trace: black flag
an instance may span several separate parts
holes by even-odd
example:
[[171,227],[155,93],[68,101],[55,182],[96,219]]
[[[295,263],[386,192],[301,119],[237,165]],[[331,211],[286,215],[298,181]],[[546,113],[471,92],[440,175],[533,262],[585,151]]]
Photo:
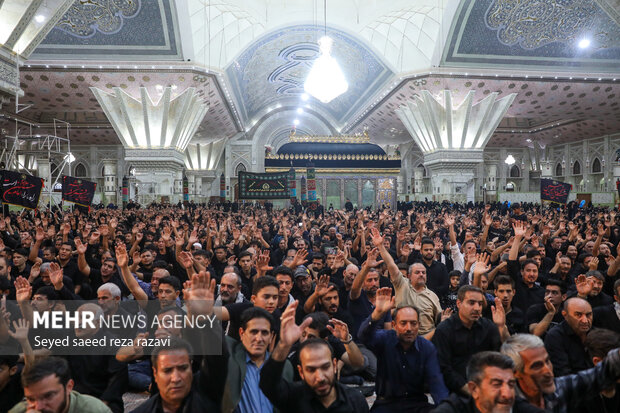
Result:
[[94,196],[96,188],[96,183],[79,178],[68,176],[63,176],[62,191],[62,200],[69,202],[85,207],[90,207],[90,205]]
[[2,182],[1,188],[2,194],[2,203],[9,204],[26,208],[33,209],[37,207],[43,186],[43,179],[38,177],[13,171],[1,170]]

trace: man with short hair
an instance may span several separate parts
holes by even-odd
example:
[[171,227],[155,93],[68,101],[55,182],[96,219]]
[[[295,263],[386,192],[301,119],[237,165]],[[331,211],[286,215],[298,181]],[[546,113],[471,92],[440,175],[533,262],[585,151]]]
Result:
[[419,333],[427,339],[431,339],[437,324],[441,319],[442,311],[438,296],[431,289],[427,288],[427,272],[429,267],[422,263],[417,262],[410,265],[408,275],[408,279],[404,277],[398,268],[393,259],[383,245],[381,236],[376,228],[372,228],[372,244],[377,247],[388,268],[390,279],[395,290],[396,306],[412,306],[419,310]]
[[554,376],[554,367],[543,342],[539,337],[529,334],[517,334],[507,339],[502,345],[501,352],[509,357],[514,361],[516,369],[515,376],[517,380],[517,399],[524,399],[532,405],[552,413],[580,412],[580,410],[574,410],[580,403],[614,384],[616,380],[620,378],[620,354],[617,349],[608,353],[604,360],[595,367],[578,373],[556,378]]
[[466,366],[473,354],[483,351],[497,351],[501,345],[500,330],[505,328],[505,318],[500,301],[497,298],[492,321],[481,316],[485,301],[484,296],[480,288],[466,284],[460,288],[458,292],[457,304],[458,312],[438,325],[432,340],[437,349],[440,364],[445,383],[450,391],[468,395],[471,388],[467,385],[466,374]]
[[474,355],[468,364],[467,369],[468,386],[471,396],[464,398],[454,393],[432,412],[434,413],[542,413],[543,411],[522,400],[516,399],[514,370],[515,366],[513,360],[506,356],[496,352],[486,351]]
[[295,300],[291,294],[290,294],[294,284],[293,279],[293,271],[289,267],[285,266],[278,266],[273,271],[273,275],[279,283],[279,289],[278,302],[277,307],[282,311]]
[[64,359],[55,357],[47,357],[39,360],[26,371],[22,373],[22,383],[26,400],[12,408],[9,413],[39,412],[46,413],[111,413],[110,408],[100,400],[91,396],[81,394],[73,390],[75,382],[71,378],[68,364]]
[[295,324],[295,313],[298,302],[295,302],[286,309],[282,317],[280,339],[271,356],[262,369],[260,376],[260,387],[275,407],[285,412],[357,412],[361,413],[368,412],[368,405],[365,399],[358,390],[340,384],[337,378],[337,361],[333,356],[333,352],[330,345],[324,340],[312,338],[305,341],[299,346],[299,354],[300,364],[298,369],[302,382],[292,382],[285,380],[287,357],[292,346],[299,340],[304,329],[313,321],[309,317],[299,326]]
[[435,347],[430,341],[418,336],[419,320],[418,310],[414,306],[405,305],[397,307],[393,315],[393,330],[378,330],[378,323],[382,321],[386,313],[392,309],[395,304],[391,288],[387,287],[379,290],[373,312],[360,328],[358,339],[377,356],[377,376],[375,382],[377,398],[373,405],[372,412],[380,413],[385,412],[403,411],[424,413],[430,411],[434,406],[429,404],[424,390],[428,388],[436,405],[448,397],[448,391],[443,382]]
[[241,290],[242,282],[240,276],[234,272],[225,272],[221,279],[219,286],[219,294],[214,305],[218,306],[243,302],[247,302]]
[[545,288],[544,303],[535,304],[528,309],[527,314],[527,320],[529,332],[530,333],[540,337],[544,337],[549,329],[561,323],[564,319],[561,312],[562,305],[566,298],[566,286],[561,280],[549,279]]
[[250,251],[246,250],[239,254],[238,261],[238,267],[240,271],[240,275],[242,279],[242,291],[245,296],[249,296],[253,289],[253,284],[255,276],[257,272],[256,268],[253,266],[252,261],[253,255]]
[[509,253],[508,268],[508,273],[515,282],[515,293],[512,305],[518,308],[525,313],[533,305],[544,302],[544,289],[535,282],[538,280],[538,266],[534,260],[525,260],[520,267],[518,259],[519,245],[526,232],[526,228],[523,221],[517,220],[513,225],[515,235],[513,243]]
[[514,280],[509,277],[504,275],[499,275],[494,281],[495,286],[494,293],[495,297],[500,299],[506,315],[506,325],[510,334],[513,334],[525,332],[525,315],[520,309],[512,306],[512,302],[515,292],[514,287],[515,283]]
[[[429,238],[423,238],[421,242],[421,248],[420,253],[422,258],[421,262],[424,266],[426,270],[426,286],[436,294],[436,293],[449,286],[449,274],[446,265],[435,259],[435,244],[433,240]],[[411,265],[415,262],[414,254],[410,254],[407,264]],[[374,240],[375,235],[373,230],[373,243],[378,248],[379,248]],[[385,260],[386,256],[381,254],[382,258]]]
[[592,323],[593,313],[592,308],[586,300],[576,297],[568,299],[564,304],[562,314],[565,320],[561,323],[550,330],[545,337],[545,346],[553,363],[556,376],[561,376],[578,373],[580,371],[592,367],[592,363],[584,348],[584,344],[587,334],[592,327]]
[[594,327],[606,328],[614,331],[620,334],[620,280],[616,280],[613,285],[614,293],[614,303],[603,306],[594,308],[593,321]]
[[[230,352],[228,367],[228,374],[222,402],[222,413],[270,413],[274,410],[272,404],[259,387],[259,383],[261,371],[269,357],[268,349],[274,335],[274,319],[270,313],[260,307],[252,307],[245,310],[241,316],[238,333],[239,341],[226,337]],[[285,362],[284,370],[280,372],[285,380],[292,381],[293,375],[291,363]]]
[[612,298],[602,291],[605,281],[605,276],[597,270],[590,270],[585,273],[585,278],[586,282],[579,283],[580,277],[577,278],[575,284],[576,291],[570,296],[576,296],[587,300],[593,308],[608,305],[613,303]]

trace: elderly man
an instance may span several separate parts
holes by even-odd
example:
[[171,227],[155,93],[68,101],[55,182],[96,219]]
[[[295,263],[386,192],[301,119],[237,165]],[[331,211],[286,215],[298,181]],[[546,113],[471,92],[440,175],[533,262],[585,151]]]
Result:
[[[395,290],[396,302],[396,306],[414,306],[419,312],[419,334],[423,336],[427,339],[431,339],[434,333],[436,325],[441,321],[442,312],[438,296],[426,286],[427,267],[421,263],[414,263],[409,267],[408,280],[404,277],[395,263],[392,257],[383,245],[383,239],[375,228],[373,228],[372,235],[372,242],[378,249],[383,259],[387,265],[390,278]],[[446,311],[447,317],[452,312]]]
[[236,303],[245,302],[247,301],[241,291],[242,283],[241,277],[234,272],[227,272],[222,276],[219,287],[219,294],[214,305],[218,306]]
[[576,407],[582,402],[603,390],[613,386],[616,380],[620,379],[620,354],[617,349],[608,353],[606,358],[595,367],[581,372],[557,378],[554,377],[554,366],[542,340],[536,336],[528,334],[518,334],[511,337],[502,345],[501,352],[511,358],[515,362],[517,385],[517,399],[524,399],[532,405],[553,413],[567,413],[571,411],[581,411]]

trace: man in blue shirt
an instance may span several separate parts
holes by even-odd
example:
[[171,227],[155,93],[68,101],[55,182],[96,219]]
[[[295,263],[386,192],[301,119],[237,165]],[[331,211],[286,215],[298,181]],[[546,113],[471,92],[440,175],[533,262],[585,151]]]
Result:
[[374,310],[361,326],[358,335],[358,339],[376,354],[378,360],[376,381],[375,385],[377,398],[372,408],[372,413],[403,411],[419,413],[425,413],[436,407],[429,403],[425,391],[425,385],[428,387],[435,403],[438,404],[448,396],[448,390],[444,384],[435,347],[431,342],[418,335],[419,322],[417,310],[411,306],[400,307],[395,310],[392,323],[393,330],[379,330],[380,325],[386,313],[393,308],[395,301],[390,287],[378,289]]

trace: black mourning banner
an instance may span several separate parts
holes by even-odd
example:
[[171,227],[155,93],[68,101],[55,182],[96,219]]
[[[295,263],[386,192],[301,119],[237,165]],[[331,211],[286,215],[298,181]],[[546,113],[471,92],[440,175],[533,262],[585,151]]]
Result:
[[91,205],[96,189],[96,183],[79,178],[68,176],[63,176],[62,187],[62,200],[69,202],[85,207],[89,207]]
[[562,182],[549,179],[541,179],[541,201],[548,201],[561,204],[566,204],[571,189],[571,185],[567,183]]
[[239,199],[286,199],[290,198],[288,183],[289,172],[273,173],[253,173],[240,171],[238,176],[239,184]]
[[36,209],[42,191],[44,179],[38,177],[12,171],[0,170],[1,178],[2,203],[18,206],[30,209]]

